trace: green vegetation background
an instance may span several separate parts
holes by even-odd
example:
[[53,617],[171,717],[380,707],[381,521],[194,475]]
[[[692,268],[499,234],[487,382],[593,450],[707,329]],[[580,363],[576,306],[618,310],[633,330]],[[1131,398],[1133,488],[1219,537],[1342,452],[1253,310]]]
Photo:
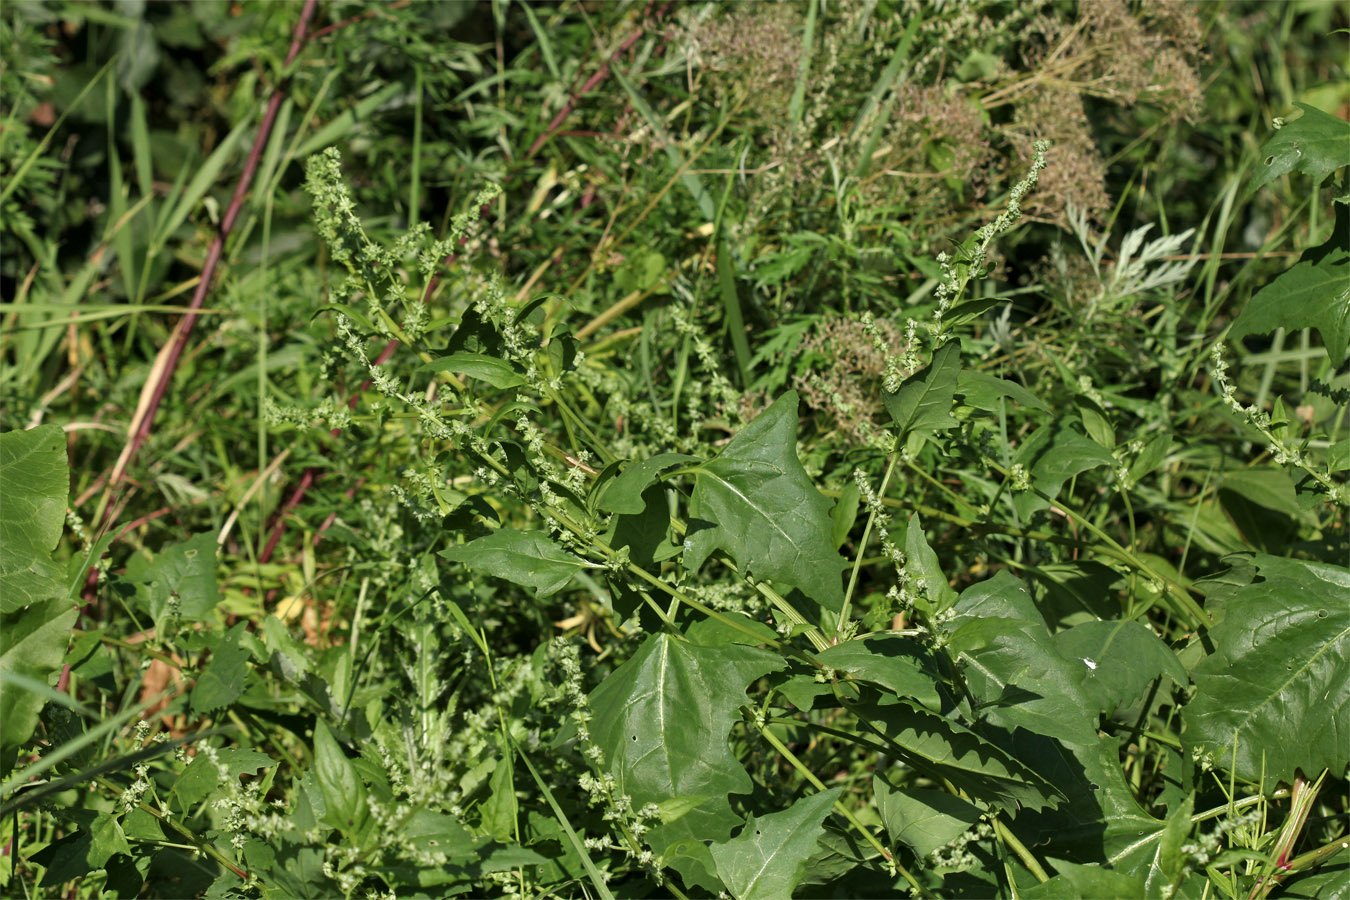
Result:
[[[1350,372],[1345,369],[1346,11],[1341,3],[872,3],[6,3],[0,10],[0,289],[5,661],[1,880],[11,896],[786,896],[1106,896],[1326,896],[1345,875],[1348,526]],[[1262,691],[1277,662],[1238,652],[1262,623],[1307,614],[1278,658],[1300,661],[1306,697]],[[691,680],[664,697],[698,727],[647,733],[656,661]],[[1105,667],[1098,688],[1076,667],[1059,696],[1033,679],[1068,661]],[[662,784],[626,746],[630,725],[669,759]]]

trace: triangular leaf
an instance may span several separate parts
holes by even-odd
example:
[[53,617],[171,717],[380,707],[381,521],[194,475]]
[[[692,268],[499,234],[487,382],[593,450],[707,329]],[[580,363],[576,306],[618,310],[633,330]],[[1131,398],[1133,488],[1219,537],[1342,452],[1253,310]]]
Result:
[[712,845],[710,849],[718,874],[736,900],[775,900],[789,897],[802,878],[807,860],[816,851],[817,841],[824,835],[823,823],[842,789],[834,788],[800,798],[788,809],[756,819],[752,817],[738,836],[726,842]]
[[1339,366],[1345,359],[1350,340],[1350,206],[1335,203],[1335,228],[1329,239],[1320,246],[1306,250],[1295,265],[1277,277],[1254,295],[1233,323],[1228,336],[1236,340],[1248,334],[1264,334],[1279,328],[1294,331],[1307,327],[1314,328],[1320,333],[1334,365]]
[[691,532],[686,541],[685,564],[696,569],[716,549],[726,550],[749,576],[796,587],[826,608],[837,612],[843,604],[842,571],[844,563],[831,542],[830,503],[815,488],[796,454],[797,393],[787,392],[743,429],[717,458],[700,467],[690,506],[692,516],[714,523],[713,527]]
[[[666,632],[649,636],[628,661],[610,674],[591,694],[593,740],[603,750],[606,763],[617,779],[620,792],[631,796],[634,808],[679,797],[701,795],[718,798],[723,807],[728,794],[749,793],[753,782],[730,749],[727,738],[739,707],[747,701],[745,690],[752,681],[785,665],[777,654],[741,644],[702,646]],[[700,816],[700,810],[691,811],[678,821],[684,822]]]
[[1261,147],[1262,163],[1251,178],[1250,188],[1254,190],[1289,172],[1298,171],[1312,176],[1315,186],[1336,169],[1350,165],[1350,123],[1302,102],[1295,104],[1304,111],[1302,116],[1278,129]]
[[1195,753],[1207,755],[1248,781],[1291,781],[1297,768],[1310,776],[1328,767],[1336,774],[1346,770],[1346,747],[1350,745],[1350,602],[1350,569],[1257,554],[1253,560],[1261,579],[1242,587],[1228,600],[1225,618],[1208,633],[1216,651],[1191,670],[1197,693],[1183,709],[1183,740]]
[[929,365],[909,376],[894,393],[888,393],[882,398],[896,425],[898,433],[902,439],[912,432],[918,433],[943,430],[954,427],[959,423],[950,415],[960,371],[959,343],[953,341],[945,345],[935,353]]

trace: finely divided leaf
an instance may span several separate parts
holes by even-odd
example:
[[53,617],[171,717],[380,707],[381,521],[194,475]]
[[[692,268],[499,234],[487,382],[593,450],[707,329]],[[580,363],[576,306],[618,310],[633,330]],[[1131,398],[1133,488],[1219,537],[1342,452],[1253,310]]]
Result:
[[544,532],[503,529],[483,537],[442,551],[439,555],[452,561],[461,562],[474,572],[495,576],[535,589],[540,598],[548,597],[565,587],[578,571],[596,566],[567,552],[557,545]]
[[[619,791],[632,797],[634,808],[679,797],[702,796],[715,797],[718,806],[725,807],[727,794],[748,793],[753,788],[751,779],[729,747],[727,738],[740,706],[747,702],[746,687],[759,677],[786,665],[777,654],[741,644],[702,646],[668,633],[651,634],[632,656],[591,693],[592,735],[618,782]],[[680,821],[705,816],[697,809],[687,813]]]
[[1183,739],[1194,752],[1207,755],[1245,780],[1290,781],[1298,768],[1311,777],[1324,768],[1343,774],[1350,744],[1350,602],[1350,570],[1335,566],[1256,554],[1253,560],[1261,579],[1242,587],[1230,598],[1224,620],[1209,632],[1216,651],[1197,665],[1191,674],[1198,693],[1183,709]]
[[34,603],[59,597],[63,594],[62,569],[51,557],[62,533],[69,490],[69,476],[64,434],[58,425],[45,425],[31,430],[0,435],[0,613],[9,613]]
[[796,456],[797,393],[788,391],[735,437],[717,458],[699,467],[689,510],[694,517],[711,522],[714,526],[691,532],[686,541],[685,563],[696,570],[714,550],[726,550],[748,576],[795,587],[826,608],[837,612],[843,604],[842,571],[845,563],[833,547],[829,502],[816,489]]
[[759,818],[751,818],[738,836],[726,842],[713,844],[710,849],[718,874],[736,900],[776,900],[790,897],[802,878],[807,860],[817,850],[817,842],[824,834],[823,823],[841,792],[838,787],[798,799],[789,809]]

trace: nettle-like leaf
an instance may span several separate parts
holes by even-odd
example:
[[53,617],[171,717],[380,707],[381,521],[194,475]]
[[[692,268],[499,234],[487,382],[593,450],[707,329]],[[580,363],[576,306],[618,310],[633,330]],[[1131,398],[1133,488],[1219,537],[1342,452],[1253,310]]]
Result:
[[714,844],[709,848],[719,876],[736,900],[772,900],[790,897],[802,879],[808,859],[817,849],[817,842],[825,834],[823,823],[841,792],[840,787],[799,798],[789,809],[758,818],[751,817],[738,836],[726,842]]
[[51,556],[63,531],[69,487],[69,473],[64,434],[57,425],[46,425],[26,431],[0,434],[0,541],[0,613],[9,613],[31,604],[63,596],[62,569]]
[[1312,176],[1315,185],[1319,184],[1332,172],[1339,168],[1350,166],[1350,123],[1302,102],[1295,104],[1303,111],[1303,115],[1279,129],[1263,144],[1261,151],[1263,164],[1258,167],[1250,180],[1250,189],[1255,190],[1288,173],[1296,171]]
[[520,531],[505,528],[467,543],[442,550],[439,555],[449,560],[462,563],[475,572],[499,577],[535,590],[538,597],[545,598],[561,590],[580,571],[598,566],[568,553],[552,541],[546,533],[539,531]]
[[1321,335],[1333,363],[1338,366],[1345,360],[1350,343],[1350,206],[1338,203],[1335,207],[1335,224],[1332,235],[1320,246],[1306,250],[1295,265],[1277,277],[1254,295],[1233,323],[1228,336],[1235,340],[1249,334],[1264,334],[1280,328],[1292,331],[1307,328],[1316,329]]
[[1062,801],[1062,796],[1056,787],[1004,750],[957,722],[906,702],[881,705],[844,702],[849,708],[885,739],[908,763],[934,777],[946,778],[973,798],[1008,809],[1053,807]]
[[[725,807],[727,794],[749,793],[752,781],[729,747],[727,738],[739,707],[747,701],[745,688],[762,675],[785,667],[779,655],[740,643],[705,647],[673,634],[662,633],[649,636],[630,659],[609,675],[590,695],[593,716],[591,731],[623,793],[631,796],[635,808],[680,797],[710,797]],[[697,810],[686,813],[684,818],[697,817]]]
[[685,563],[695,570],[717,549],[726,550],[749,576],[796,587],[825,608],[837,612],[843,604],[842,570],[845,564],[831,543],[830,503],[815,488],[796,454],[797,393],[788,391],[735,436],[718,457],[696,469],[697,480],[690,504],[691,515],[713,525],[690,533],[686,541]]
[[1191,670],[1197,693],[1183,709],[1183,740],[1194,753],[1207,755],[1245,780],[1291,781],[1297,768],[1310,776],[1327,767],[1336,775],[1345,771],[1350,740],[1350,603],[1350,569],[1259,554],[1251,558],[1261,579],[1238,589],[1229,599],[1223,621],[1209,631],[1215,651]]

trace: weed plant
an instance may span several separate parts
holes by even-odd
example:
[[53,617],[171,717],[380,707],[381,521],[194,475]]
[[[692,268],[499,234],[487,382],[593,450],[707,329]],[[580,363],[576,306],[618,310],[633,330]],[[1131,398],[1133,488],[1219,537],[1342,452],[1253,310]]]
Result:
[[0,8],[0,301],[0,884],[22,897],[1333,897],[1350,877],[1350,369],[1350,134],[1344,9],[1332,3],[1080,3],[487,4],[307,2],[174,4],[9,3]]

